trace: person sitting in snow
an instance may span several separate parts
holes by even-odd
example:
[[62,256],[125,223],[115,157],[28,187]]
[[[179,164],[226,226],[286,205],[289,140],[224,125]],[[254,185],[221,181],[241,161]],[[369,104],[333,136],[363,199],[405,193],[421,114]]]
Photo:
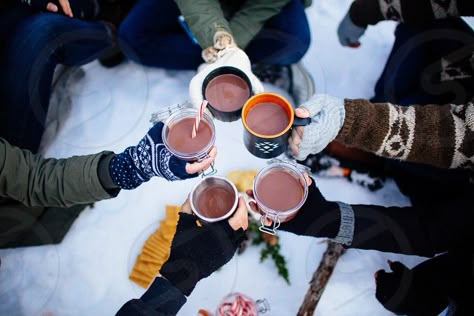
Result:
[[209,157],[200,162],[190,163],[173,156],[165,147],[161,138],[163,123],[156,123],[138,144],[127,148],[121,153],[117,154],[107,151],[85,156],[76,156],[65,159],[45,159],[28,151],[11,145],[0,137],[0,212],[2,219],[0,223],[0,248],[4,248],[59,243],[63,238],[76,218],[87,204],[117,196],[121,189],[132,190],[156,176],[172,181],[195,177],[202,171],[208,168],[215,158],[217,151],[215,147],[210,150]]
[[[52,88],[53,78],[58,65],[65,65],[68,69],[68,74],[72,76],[74,67],[86,64],[107,53],[116,43],[115,30],[131,0],[61,0],[57,1],[41,0],[1,0],[0,5],[0,62],[2,71],[0,75],[0,136],[14,145],[37,153],[45,127]],[[56,78],[66,80],[64,72]]]
[[[295,217],[289,221],[281,224],[278,229],[300,235],[322,238],[328,238],[350,249],[375,250],[410,255],[433,257],[411,269],[398,262],[388,262],[392,273],[382,270],[376,271],[376,297],[385,308],[398,314],[415,315],[437,315],[449,306],[451,311],[456,310],[455,315],[472,315],[474,311],[474,304],[471,299],[474,294],[474,274],[472,267],[474,260],[474,212],[472,212],[472,188],[454,200],[446,200],[430,207],[386,207],[371,205],[351,205],[341,202],[327,201],[313,182],[309,186],[308,198]],[[254,212],[259,212],[258,207],[253,201],[249,203]],[[248,196],[253,196],[253,190],[247,190]]]
[[[402,191],[414,200],[429,200],[437,196],[444,197],[455,193],[462,186],[469,182],[469,177],[464,170],[456,170],[464,161],[455,161],[451,166],[447,160],[437,167],[450,167],[449,170],[427,166],[423,159],[410,163],[392,159],[397,157],[405,161],[408,153],[413,148],[411,135],[420,131],[418,123],[413,121],[413,116],[418,121],[420,115],[436,116],[438,112],[434,109],[435,105],[451,104],[462,105],[468,104],[474,96],[474,30],[460,17],[474,15],[474,2],[469,0],[446,1],[432,0],[406,1],[357,0],[352,2],[350,8],[340,24],[338,30],[339,41],[343,46],[356,47],[361,45],[361,38],[369,27],[385,20],[394,20],[400,22],[395,29],[395,41],[382,73],[375,86],[375,94],[370,101],[377,106],[386,102],[402,106],[417,105],[424,105],[428,108],[412,114],[413,109],[386,108],[395,121],[388,127],[391,131],[382,148],[379,142],[370,145],[368,138],[364,144],[352,143],[346,138],[338,137],[335,142],[331,142],[324,152],[329,155],[334,154],[350,168],[358,167],[371,170],[376,174],[387,174],[394,177]],[[473,153],[463,151],[462,145],[457,138],[450,138],[457,156],[460,160],[469,159]],[[371,120],[380,119],[372,116],[363,103],[357,110],[363,113],[355,119],[360,120],[362,115]],[[427,135],[423,142],[417,143],[430,152],[438,144],[430,142]],[[383,155],[391,159],[377,159],[373,156],[366,156],[360,149]],[[462,125],[464,113],[459,108],[458,115]],[[443,123],[440,118],[433,117],[433,123]],[[397,141],[398,134],[404,139],[401,143]],[[364,156],[358,164],[357,156]],[[385,128],[386,121],[379,123]],[[357,107],[361,102],[350,107]],[[313,147],[311,153],[317,152]]]
[[[421,263],[411,270],[399,262],[388,262],[392,273],[381,269],[375,273],[376,287],[376,298],[388,309],[398,314],[433,316],[437,315],[449,306],[450,315],[472,315],[473,311],[474,277],[472,269],[473,255],[472,242],[474,241],[472,227],[474,216],[470,210],[452,204],[454,212],[446,212],[447,206],[440,206],[439,211],[434,210],[427,216],[418,208],[386,208],[373,206],[351,205],[326,201],[311,179],[310,187],[307,201],[294,219],[280,225],[279,229],[301,235],[330,238],[351,248],[368,249],[429,256],[439,252],[445,253]],[[140,298],[128,301],[118,312],[118,316],[135,315],[176,315],[198,282],[211,274],[231,259],[243,240],[248,223],[246,206],[241,196],[237,211],[229,220],[202,226],[196,224],[196,217],[192,215],[188,201],[182,206],[176,232],[172,242],[169,258],[147,290]],[[255,203],[250,206],[257,212]],[[247,194],[253,195],[250,189]]]
[[[313,94],[313,83],[310,75],[299,62],[308,50],[311,39],[309,25],[304,9],[311,4],[312,0],[285,0],[271,1],[265,0],[243,1],[210,1],[138,0],[120,27],[118,33],[122,50],[128,58],[143,65],[171,69],[196,69],[204,60],[210,67],[225,54],[231,66],[238,67],[249,58],[253,68],[245,71],[252,80],[254,71],[261,80],[271,82],[288,91],[298,104],[305,101]],[[180,14],[184,19],[181,26],[179,19]],[[255,92],[260,92],[256,85]]]
[[[369,249],[430,257],[442,253],[446,253],[440,259],[434,258],[434,263],[421,264],[412,271],[397,262],[392,273],[381,272],[377,274],[377,298],[389,309],[395,312],[417,315],[438,315],[434,313],[422,313],[423,308],[439,311],[445,308],[448,302],[457,304],[458,311],[471,311],[460,315],[472,314],[473,308],[471,299],[465,299],[474,293],[472,269],[474,232],[474,214],[472,210],[474,184],[462,184],[449,197],[432,195],[432,199],[417,203],[410,207],[385,207],[362,205],[348,205],[344,203],[326,201],[314,184],[310,188],[308,199],[295,218],[288,222],[281,224],[280,229],[302,235],[331,238],[352,248]],[[474,157],[474,99],[464,104],[398,106],[390,103],[373,103],[367,100],[340,99],[329,95],[315,95],[295,111],[298,117],[311,117],[312,121],[308,126],[295,128],[289,140],[289,147],[296,159],[303,160],[311,153],[321,152],[334,138],[346,146],[358,148],[385,157],[435,166],[441,168],[462,168],[472,180]],[[442,299],[429,299],[431,294]]]

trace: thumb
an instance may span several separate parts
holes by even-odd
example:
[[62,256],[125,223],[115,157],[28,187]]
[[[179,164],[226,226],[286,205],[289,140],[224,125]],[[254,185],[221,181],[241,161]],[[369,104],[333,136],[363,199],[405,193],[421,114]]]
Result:
[[209,157],[206,158],[200,162],[188,163],[186,165],[186,172],[189,174],[193,174],[202,172],[210,167],[212,163],[215,159],[217,154],[217,148],[214,146],[209,153]]
[[295,109],[295,115],[300,118],[308,118],[310,115],[309,111],[304,107],[300,107]]

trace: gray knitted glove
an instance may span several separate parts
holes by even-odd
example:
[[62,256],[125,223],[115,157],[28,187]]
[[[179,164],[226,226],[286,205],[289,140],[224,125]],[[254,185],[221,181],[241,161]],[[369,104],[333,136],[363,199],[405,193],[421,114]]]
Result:
[[339,40],[342,46],[346,46],[355,48],[360,46],[359,38],[365,33],[367,27],[359,27],[353,23],[348,12],[347,13],[339,25],[338,30],[338,34]]
[[[305,160],[309,154],[316,154],[323,150],[331,141],[335,139],[343,125],[345,117],[345,113],[344,100],[325,94],[314,95],[314,97],[299,106],[307,109],[312,120],[310,124],[304,127],[301,140],[294,142],[297,146],[298,154],[294,156],[298,160]],[[295,139],[300,137],[299,129],[295,128],[290,140],[290,146]]]

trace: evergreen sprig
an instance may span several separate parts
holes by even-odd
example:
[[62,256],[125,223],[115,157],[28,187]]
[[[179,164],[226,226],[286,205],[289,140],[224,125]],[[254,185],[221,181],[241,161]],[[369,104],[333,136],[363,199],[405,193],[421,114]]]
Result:
[[[264,240],[262,233],[259,229],[260,223],[253,219],[249,217],[249,223],[248,232],[249,240],[252,245],[259,245],[263,243],[264,245],[260,252],[260,263],[270,257],[274,262],[277,268],[278,274],[290,285],[289,276],[289,272],[287,268],[285,258],[281,255],[280,250],[280,246],[278,238],[276,243],[272,245]],[[240,252],[238,253],[243,253],[243,250]]]

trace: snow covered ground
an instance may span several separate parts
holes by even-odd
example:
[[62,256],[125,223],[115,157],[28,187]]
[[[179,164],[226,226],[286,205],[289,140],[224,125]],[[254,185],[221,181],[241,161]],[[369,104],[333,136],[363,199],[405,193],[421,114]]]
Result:
[[[129,280],[128,275],[142,243],[164,215],[165,204],[181,204],[197,180],[169,183],[161,179],[154,179],[133,191],[122,191],[117,198],[96,203],[94,208],[86,209],[75,223],[63,242],[59,245],[1,250],[0,287],[0,315],[112,315],[129,299],[140,296],[144,290]],[[179,72],[145,68],[128,62],[112,69],[106,69],[94,62],[85,66],[85,77],[70,86],[73,104],[70,114],[54,143],[48,148],[46,155],[50,157],[67,157],[72,155],[93,153],[106,149],[119,152],[129,145],[135,145],[149,128],[150,114],[165,106],[175,104],[187,99],[187,86],[193,72]],[[278,276],[272,261],[259,264],[259,249],[251,247],[242,256],[236,256],[224,268],[200,282],[179,315],[195,315],[199,307],[213,311],[224,296],[236,290],[256,299],[265,297],[271,305],[270,315],[295,315],[306,292],[311,275],[316,268],[325,249],[320,239],[302,237],[280,232],[283,255],[287,258],[291,283],[290,287]],[[370,97],[375,81],[380,73],[393,41],[394,22],[385,22],[368,29],[359,49],[349,49],[339,46],[336,30],[349,5],[350,0],[317,1],[308,11],[314,41],[304,61],[316,80],[318,93],[325,92],[341,97]],[[387,268],[386,259],[401,260],[411,267],[424,258],[381,253],[374,251],[349,250],[340,260],[315,314],[335,316],[350,315],[391,315],[375,300],[373,272],[381,268]],[[216,165],[221,176],[235,168],[262,168],[266,162],[249,154],[242,143],[242,130],[241,121],[230,123],[216,122],[218,155]],[[339,179],[316,179],[326,199],[357,203],[408,206],[409,200],[401,194],[394,183],[390,182],[380,191],[372,193],[361,187]]]

